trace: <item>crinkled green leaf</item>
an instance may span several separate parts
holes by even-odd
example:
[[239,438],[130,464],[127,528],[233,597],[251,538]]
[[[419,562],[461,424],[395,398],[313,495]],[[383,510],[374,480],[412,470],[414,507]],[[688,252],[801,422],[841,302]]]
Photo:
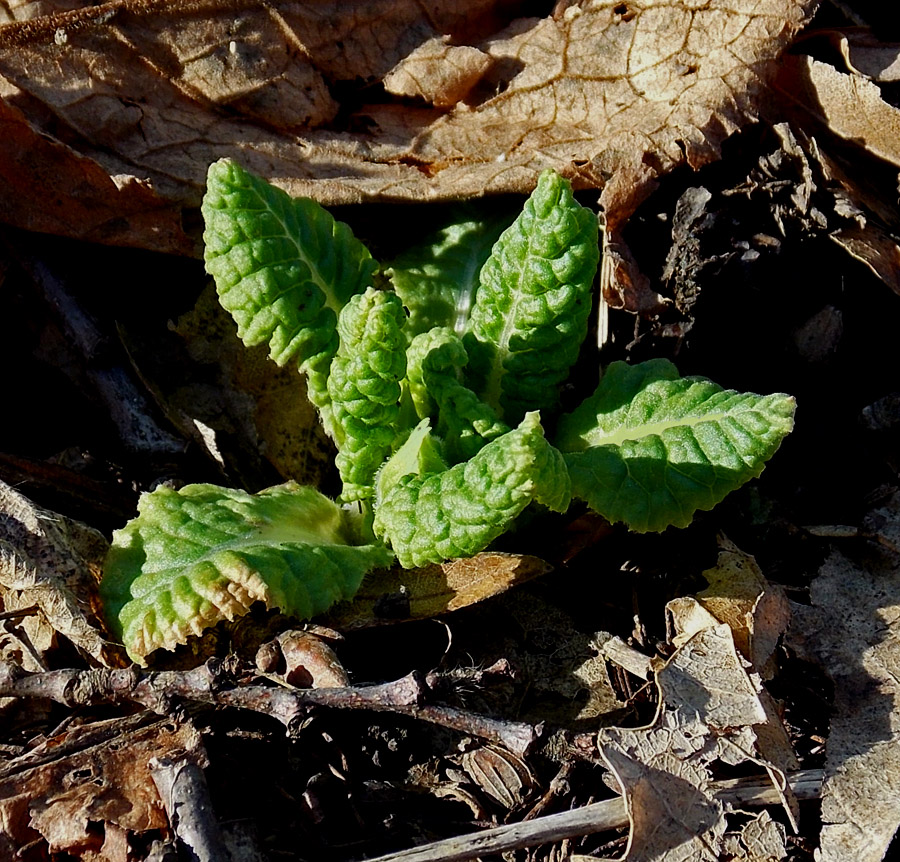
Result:
[[480,283],[464,340],[469,356],[469,385],[510,422],[517,421],[526,410],[552,408],[557,401],[560,384],[564,381],[586,335],[591,302],[591,289],[599,259],[597,217],[574,200],[570,184],[551,170],[542,174],[537,186],[518,218],[501,236],[480,273]]
[[465,330],[478,285],[480,271],[499,235],[512,222],[512,215],[504,213],[493,215],[474,215],[471,207],[467,207],[459,220],[444,227],[418,245],[401,254],[386,271],[410,315],[408,333],[411,338],[436,326],[449,327],[459,335]]
[[654,360],[631,367],[622,362],[611,363],[594,395],[560,421],[556,443],[564,453],[572,479],[573,493],[610,521],[623,521],[632,529],[640,532],[687,526],[697,510],[709,510],[732,491],[758,475],[793,426],[794,398],[780,393],[766,396],[728,390],[701,378],[679,378],[676,368],[666,360]]
[[[544,504],[554,511],[565,511],[570,501],[570,481],[561,453],[545,440],[538,413],[528,413],[518,427],[488,444],[470,460],[440,472],[420,475],[415,472],[416,457],[407,449],[428,440],[420,425],[406,445],[382,470],[376,483],[375,532],[389,544],[403,566],[412,567],[456,557],[470,556],[482,550],[509,527],[514,519],[533,501]],[[411,471],[402,477],[395,460],[399,457]]]
[[202,207],[206,268],[215,280],[221,304],[235,318],[239,336],[248,347],[268,342],[272,359],[280,366],[292,361],[308,374],[310,400],[322,410],[327,431],[331,432],[326,381],[330,362],[338,347],[337,316],[350,297],[367,289],[378,266],[366,248],[354,237],[348,226],[336,220],[314,200],[293,198],[228,159],[210,165]]
[[437,327],[414,338],[407,352],[409,389],[418,417],[434,419],[437,432],[443,440],[446,455],[454,463],[465,460],[475,455],[488,442],[509,431],[509,426],[499,420],[495,412],[460,381],[468,359],[462,340],[448,327]]
[[399,431],[401,381],[406,373],[405,335],[403,329],[406,317],[401,301],[394,292],[369,289],[363,294],[352,297],[341,312],[338,325],[340,345],[332,364],[327,384],[337,431],[339,451],[336,461],[343,483],[342,500],[347,501],[362,500],[372,496],[375,473],[391,452]]
[[367,570],[391,563],[391,554],[381,544],[363,544],[352,516],[316,490],[288,483],[253,494],[206,484],[188,485],[177,491],[163,487],[141,497],[138,516],[114,534],[100,589],[106,617],[133,659],[141,661],[156,648],[171,648],[221,620],[243,615],[255,600],[303,619],[323,612],[337,601],[352,598]]
[[382,497],[387,490],[393,487],[404,477],[410,474],[420,476],[446,471],[449,466],[443,456],[443,444],[433,435],[429,421],[426,417],[415,426],[403,444],[381,468],[376,478],[376,499],[380,491]]

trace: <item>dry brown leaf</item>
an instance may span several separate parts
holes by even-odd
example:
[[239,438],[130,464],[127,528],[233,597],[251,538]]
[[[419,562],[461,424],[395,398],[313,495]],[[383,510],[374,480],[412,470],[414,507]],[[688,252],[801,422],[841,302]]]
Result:
[[403,569],[399,566],[375,571],[368,575],[353,600],[339,605],[323,618],[340,631],[393,622],[426,619],[466,607],[503,592],[549,571],[549,565],[536,557],[494,552],[484,552],[469,558],[452,560],[415,569]]
[[835,199],[835,210],[837,214],[849,220],[850,224],[830,234],[832,240],[865,265],[893,291],[900,294],[900,224],[896,209],[884,196],[882,183],[864,167],[854,166],[852,160],[840,163],[819,146],[815,140],[809,140],[808,151],[822,177],[823,184],[833,192]]
[[464,99],[494,63],[489,55],[474,47],[449,45],[448,36],[432,38],[416,48],[384,77],[384,88],[393,95],[419,97],[439,107],[450,107]]
[[787,850],[785,844],[786,835],[784,827],[779,823],[773,820],[770,814],[764,810],[744,825],[740,833],[727,835],[725,847],[730,859],[742,862],[779,862],[787,857]]
[[85,525],[39,507],[4,483],[0,482],[0,607],[8,612],[31,607],[35,610],[21,618],[0,620],[0,654],[29,670],[46,670],[45,654],[55,643],[57,633],[65,637],[99,663],[107,666],[123,663],[122,648],[106,640],[92,607],[108,543],[101,534]]
[[[698,594],[696,599],[687,598],[675,599],[666,606],[675,632],[673,643],[682,644],[697,632],[722,621],[731,628],[737,649],[763,679],[771,678],[775,670],[772,659],[776,646],[790,622],[790,604],[781,588],[768,582],[753,557],[744,553],[725,537],[719,537],[720,551],[716,567],[702,572],[710,586]],[[758,750],[769,766],[776,784],[781,786],[784,773],[799,767],[786,730],[779,716],[779,707],[764,688],[757,693],[767,719],[755,728]],[[782,799],[793,822],[797,822],[799,811],[795,796],[786,788]]]
[[[277,665],[274,670],[285,683],[301,688],[322,688],[343,687],[350,684],[347,672],[326,639],[311,631],[297,630],[289,630],[279,634],[274,641],[263,645],[257,653],[257,667],[260,663],[260,655],[271,645],[277,649]],[[284,665],[283,671],[281,667],[282,661]]]
[[[432,200],[531,190],[541,169],[554,167],[583,186],[604,186],[609,229],[615,233],[660,175],[685,162],[695,167],[717,157],[722,139],[755,116],[780,54],[813,11],[817,0],[649,0],[633,5],[612,0],[593,0],[561,7],[553,17],[508,19],[508,5],[496,0],[423,4],[413,0],[258,4],[243,0],[116,0],[0,26],[0,97],[21,111],[36,133],[46,133],[99,164],[120,186],[139,179],[162,201],[196,206],[209,162],[229,155],[293,193],[309,195],[329,204],[374,200]],[[445,37],[453,42],[436,80],[416,74],[417,58]],[[404,101],[365,104],[386,78],[393,89],[431,99],[442,107],[412,107]],[[128,213],[118,240],[174,250]],[[62,207],[57,230],[81,236],[81,225]],[[5,200],[9,193],[0,185],[0,210],[22,218]],[[45,203],[34,197],[27,203],[39,210]]]
[[720,550],[716,566],[702,573],[709,584],[708,588],[697,594],[699,603],[719,621],[727,623],[731,627],[737,647],[744,656],[764,678],[770,678],[767,668],[779,640],[790,623],[790,605],[782,589],[768,582],[753,557],[743,552],[725,537],[719,537]]
[[[822,796],[822,828],[818,859],[822,862],[875,862],[882,859],[900,823],[900,714],[897,704],[900,699],[900,555],[873,545],[850,556],[836,549],[824,563],[811,587],[811,607],[795,606],[789,641],[800,653],[819,663],[834,682],[834,702]],[[885,507],[870,514],[867,526],[890,546],[900,534],[900,495],[896,495]]]
[[860,75],[842,73],[832,66],[806,56],[784,58],[781,88],[790,92],[790,96],[826,125],[831,132],[864,148],[872,154],[900,168],[900,111],[885,101],[878,86]]
[[[732,629],[732,635],[746,662],[750,650],[748,637],[754,622],[753,609],[765,605],[761,597],[781,594],[766,583],[769,592],[755,593],[761,587],[756,577],[763,578],[753,558],[743,554],[731,543],[724,540],[719,566],[703,574],[712,580],[710,591],[724,593],[729,591],[727,576],[729,572],[736,578],[734,602],[722,597],[712,603],[714,608],[730,618],[723,621]],[[786,772],[799,768],[787,731],[780,717],[777,704],[765,688],[759,686],[757,696],[766,718],[754,727],[757,749],[776,787],[781,788],[782,802],[795,830],[799,819],[799,809],[797,800],[784,778]],[[700,599],[685,597],[671,600],[665,607],[673,629],[672,644],[683,645],[698,633],[716,626],[721,622]],[[784,626],[789,622],[789,609],[782,607],[782,595],[768,606],[778,611],[763,617],[762,629],[767,633],[762,640],[773,647]],[[741,600],[737,597],[744,592],[743,608],[750,607],[749,618],[739,614]],[[765,649],[761,652],[767,661],[769,652]],[[750,662],[749,670],[759,672]]]
[[896,293],[900,295],[900,244],[895,237],[876,224],[868,224],[864,227],[855,226],[843,229],[831,236],[833,240],[855,258],[866,265],[871,271]]
[[850,30],[846,31],[835,31],[831,40],[836,43],[840,51],[849,71],[882,83],[891,83],[900,81],[900,44],[883,42],[875,38],[870,31],[859,30]]
[[717,625],[720,621],[698,601],[692,597],[679,597],[667,603],[666,610],[673,634],[671,638],[672,644],[678,647],[684,646],[691,638],[699,632]]
[[501,599],[505,615],[515,622],[518,633],[515,642],[504,647],[503,654],[520,670],[519,677],[526,682],[528,689],[527,713],[537,720],[549,721],[565,726],[577,721],[594,728],[601,724],[610,724],[620,717],[624,707],[610,681],[601,644],[610,636],[605,632],[583,633],[568,612],[528,591],[518,589]]
[[[179,318],[174,330],[185,340],[189,354],[205,370],[201,380],[185,374],[176,388],[157,393],[158,401],[172,422],[207,448],[234,475],[240,475],[240,470],[230,452],[253,450],[271,463],[282,477],[318,487],[333,469],[333,446],[322,428],[317,413],[307,399],[302,378],[293,367],[278,368],[269,360],[267,347],[245,348],[237,338],[235,324],[219,304],[214,287],[210,284],[191,311]],[[219,449],[218,440],[221,436],[230,444]]]
[[0,25],[14,21],[23,21],[60,12],[64,12],[79,7],[84,4],[78,0],[0,0]]
[[717,759],[733,765],[757,757],[754,728],[766,724],[766,712],[758,696],[759,686],[747,675],[727,625],[721,624],[699,631],[673,655],[656,677],[660,692],[660,707],[654,724],[644,729],[606,728],[597,735],[600,752],[621,785],[632,826],[625,859],[646,862],[683,862],[718,861],[725,837],[725,808],[709,787],[711,766]]
[[2,221],[32,231],[74,236],[88,241],[116,245],[140,244],[177,254],[197,254],[197,244],[184,232],[179,205],[159,197],[144,181],[127,175],[112,177],[96,162],[53,139],[28,120],[21,111],[5,101],[0,86],[0,217]]
[[759,701],[759,684],[750,679],[742,659],[737,652],[732,633],[727,625],[717,624],[696,634],[670,658],[657,677],[663,701],[669,709],[678,709],[695,716],[709,728],[741,727],[765,723],[766,715]]
[[[147,765],[151,758],[186,752],[200,765],[205,765],[205,756],[199,734],[189,723],[176,725],[166,720],[155,720],[151,725],[114,734],[97,734],[101,724],[75,728],[48,742],[49,755],[39,759],[33,751],[0,767],[0,852],[5,839],[15,849],[39,839],[46,841],[52,851],[74,853],[80,856],[98,852],[104,844],[104,836],[96,824],[109,824],[134,833],[163,829],[168,825]],[[53,749],[65,750],[65,756],[52,756]],[[90,738],[84,747],[79,747],[79,737]],[[107,737],[102,742],[93,742],[98,735]],[[108,723],[111,727],[124,720],[117,719]]]

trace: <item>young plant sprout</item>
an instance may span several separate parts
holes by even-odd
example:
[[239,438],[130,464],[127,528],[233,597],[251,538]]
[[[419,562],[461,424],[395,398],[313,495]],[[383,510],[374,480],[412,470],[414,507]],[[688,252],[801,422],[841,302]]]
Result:
[[143,494],[138,516],[115,534],[101,588],[106,615],[133,659],[141,661],[156,648],[171,648],[222,619],[233,619],[257,601],[304,619],[354,595],[367,571],[397,562],[406,568],[478,553],[504,532],[532,504],[563,513],[576,497],[601,515],[639,532],[683,526],[760,472],[793,426],[794,400],[785,394],[763,396],[726,390],[703,378],[682,378],[667,359],[608,365],[595,392],[574,411],[547,425],[587,331],[592,287],[599,259],[597,218],[574,199],[569,183],[551,170],[543,174],[522,212],[491,246],[497,222],[462,222],[445,229],[434,242],[406,253],[384,272],[394,287],[376,289],[377,263],[349,229],[311,199],[295,199],[226,159],[210,166],[203,207],[206,267],[246,346],[268,343],[272,360],[305,373],[308,393],[336,447],[342,491],[338,501],[291,482],[253,494],[204,484]]

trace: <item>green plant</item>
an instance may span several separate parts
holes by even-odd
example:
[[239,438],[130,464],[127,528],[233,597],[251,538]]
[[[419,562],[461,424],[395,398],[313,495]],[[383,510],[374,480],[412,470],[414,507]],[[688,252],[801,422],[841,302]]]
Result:
[[502,533],[532,504],[564,513],[574,495],[600,514],[640,532],[688,525],[696,509],[708,509],[758,473],[792,427],[794,401],[784,394],[761,396],[726,390],[702,378],[681,378],[672,363],[659,359],[632,366],[616,361],[606,369],[595,392],[573,412],[559,417],[552,441],[546,438],[542,416],[551,414],[586,334],[598,257],[597,219],[575,201],[568,182],[546,171],[517,219],[500,234],[499,222],[462,221],[399,258],[385,273],[395,287],[375,289],[377,263],[349,230],[313,201],[292,198],[229,160],[211,165],[204,202],[206,265],[245,345],[267,343],[277,364],[293,364],[306,374],[308,393],[335,445],[343,490],[338,503],[293,482],[252,495],[209,485],[157,490],[142,497],[138,516],[115,535],[101,588],[108,618],[133,658],[140,660],[156,648],[173,646],[220,619],[242,614],[257,600],[304,618],[354,594],[367,570],[397,561],[406,568],[479,552]]

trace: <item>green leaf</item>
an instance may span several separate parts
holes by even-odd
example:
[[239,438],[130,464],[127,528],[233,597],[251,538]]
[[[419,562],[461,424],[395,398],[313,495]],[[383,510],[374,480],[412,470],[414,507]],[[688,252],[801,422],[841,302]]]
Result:
[[401,382],[406,373],[405,335],[403,329],[406,317],[401,301],[394,292],[369,289],[363,294],[352,297],[339,316],[340,346],[332,364],[327,384],[338,434],[336,438],[340,449],[336,461],[343,483],[342,499],[346,502],[366,499],[372,496],[375,473],[390,454],[399,433]]
[[508,422],[518,421],[526,410],[552,408],[557,402],[559,385],[564,381],[586,335],[591,303],[591,290],[599,259],[597,217],[575,201],[569,183],[551,170],[542,174],[537,186],[518,218],[501,236],[480,274],[480,283],[464,341],[469,355],[469,385]]
[[461,217],[430,236],[422,243],[406,251],[395,259],[387,272],[410,315],[408,330],[410,338],[436,327],[450,327],[459,335],[465,330],[473,303],[481,269],[499,235],[512,222],[512,215],[505,213],[493,215],[474,215],[471,205],[457,209]]
[[362,544],[353,516],[313,489],[288,483],[253,494],[206,484],[188,485],[177,491],[163,487],[141,497],[138,516],[114,534],[100,589],[107,620],[133,659],[140,662],[156,648],[171,648],[222,620],[245,614],[253,602],[260,601],[289,615],[306,619],[355,594],[366,571],[391,563],[392,557],[382,545]]
[[758,475],[793,426],[795,399],[782,393],[764,396],[727,390],[703,378],[679,378],[676,368],[666,360],[654,360],[634,366],[616,361],[609,366],[595,394],[572,413],[560,419],[556,443],[564,453],[572,480],[573,493],[610,521],[623,521],[634,531],[660,531],[669,526],[686,527],[697,510],[709,510],[731,492]]
[[279,366],[293,361],[308,374],[310,400],[323,411],[327,430],[332,431],[328,413],[327,372],[338,346],[337,315],[349,299],[371,285],[377,265],[366,248],[354,237],[349,227],[337,221],[317,203],[308,199],[295,199],[231,161],[222,159],[210,166],[201,210],[205,224],[204,240],[206,268],[215,280],[221,304],[235,318],[239,336],[248,347],[268,342],[271,357]]
[[443,471],[418,475],[415,471],[418,460],[414,450],[428,441],[427,424],[420,425],[403,448],[385,466],[376,480],[375,532],[389,544],[403,566],[412,567],[477,553],[505,531],[516,517],[533,501],[543,504],[555,511],[565,511],[570,501],[570,481],[561,453],[545,440],[538,413],[528,413],[519,427],[488,444],[470,460]]
[[492,408],[483,402],[461,382],[462,372],[469,360],[461,340],[448,327],[438,327],[415,337],[407,351],[409,391],[418,416],[435,420],[437,433],[443,438],[446,456],[454,463],[468,459],[473,456],[488,442],[509,431],[509,426],[499,420]]
[[382,467],[376,478],[376,497],[379,489],[382,497],[404,477],[408,475],[420,476],[445,471],[448,467],[442,452],[443,446],[432,433],[429,419],[423,419],[410,433],[404,443]]

